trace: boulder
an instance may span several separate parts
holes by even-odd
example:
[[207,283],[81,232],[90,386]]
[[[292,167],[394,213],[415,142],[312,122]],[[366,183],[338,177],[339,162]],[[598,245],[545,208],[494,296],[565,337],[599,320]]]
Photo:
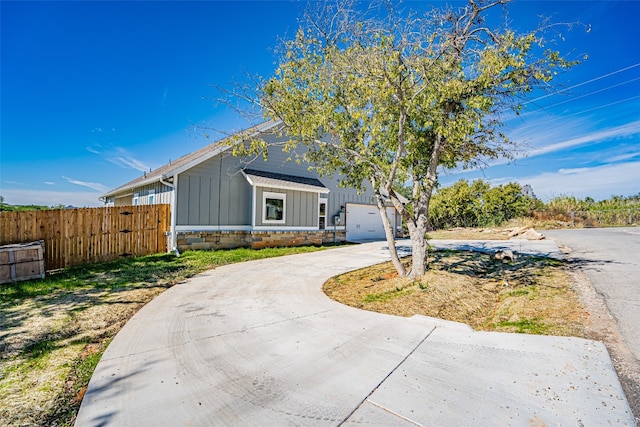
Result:
[[513,252],[511,250],[505,249],[503,250],[498,251],[494,254],[494,258],[498,260],[507,261],[511,261],[515,260],[515,256]]
[[529,229],[512,237],[509,238],[511,239],[515,239],[536,240],[541,240],[545,239],[545,236],[539,233],[530,227]]
[[520,227],[513,229],[509,232],[508,237],[511,238],[521,235],[529,229],[529,227]]

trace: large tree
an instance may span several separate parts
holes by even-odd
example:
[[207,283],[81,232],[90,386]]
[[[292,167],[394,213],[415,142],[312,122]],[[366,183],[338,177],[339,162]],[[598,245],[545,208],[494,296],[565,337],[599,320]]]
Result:
[[[283,44],[281,61],[272,78],[255,80],[244,95],[258,106],[266,119],[280,121],[283,133],[291,137],[285,148],[291,150],[301,144],[307,147],[304,157],[322,174],[342,173],[345,185],[360,187],[371,185],[374,191],[394,264],[400,274],[421,277],[425,271],[427,255],[426,235],[430,200],[441,168],[468,167],[498,156],[511,156],[513,144],[501,131],[503,114],[509,110],[519,111],[527,93],[547,85],[557,72],[573,65],[556,51],[546,49],[541,27],[520,35],[501,24],[491,25],[486,22],[501,22],[508,0],[470,0],[466,6],[458,9],[437,9],[424,14],[396,10],[391,5],[362,11],[355,4],[339,0],[331,6],[325,3],[306,15],[294,37]],[[395,250],[394,233],[384,208],[390,202],[404,219],[412,242],[412,262],[410,270],[406,271]],[[256,153],[267,148],[260,136],[246,139],[237,151]],[[404,204],[399,190],[408,184],[412,187],[410,201]]]

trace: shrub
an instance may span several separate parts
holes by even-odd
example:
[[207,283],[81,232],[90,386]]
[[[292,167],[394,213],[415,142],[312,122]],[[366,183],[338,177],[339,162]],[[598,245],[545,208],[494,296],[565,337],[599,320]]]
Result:
[[534,196],[526,194],[518,183],[510,183],[493,187],[488,182],[478,179],[470,184],[467,180],[461,180],[449,187],[438,189],[431,202],[429,217],[431,227],[435,229],[454,227],[476,227],[497,226],[513,218],[518,218],[529,214],[541,204]]

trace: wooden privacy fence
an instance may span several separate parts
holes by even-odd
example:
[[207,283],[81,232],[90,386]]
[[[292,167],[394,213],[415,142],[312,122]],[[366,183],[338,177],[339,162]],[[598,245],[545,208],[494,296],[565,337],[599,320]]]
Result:
[[45,265],[47,270],[52,270],[87,263],[108,261],[130,256],[139,256],[166,251],[167,239],[165,233],[170,230],[170,204],[156,205],[70,209],[12,212],[0,212],[0,245],[29,242],[41,240],[45,241]]

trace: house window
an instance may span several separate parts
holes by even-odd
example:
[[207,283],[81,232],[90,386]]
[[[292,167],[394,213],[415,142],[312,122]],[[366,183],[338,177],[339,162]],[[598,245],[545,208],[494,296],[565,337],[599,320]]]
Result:
[[136,206],[139,204],[139,193],[134,193],[133,196],[133,205]]
[[263,223],[276,224],[284,224],[286,217],[285,213],[286,199],[286,194],[282,193],[277,193],[263,192],[263,217],[262,219]]
[[155,194],[155,190],[151,189],[150,191],[149,189],[149,194],[148,201],[149,205],[153,205],[154,204]]
[[327,205],[327,199],[320,198],[319,201],[319,229],[323,231],[326,227]]

